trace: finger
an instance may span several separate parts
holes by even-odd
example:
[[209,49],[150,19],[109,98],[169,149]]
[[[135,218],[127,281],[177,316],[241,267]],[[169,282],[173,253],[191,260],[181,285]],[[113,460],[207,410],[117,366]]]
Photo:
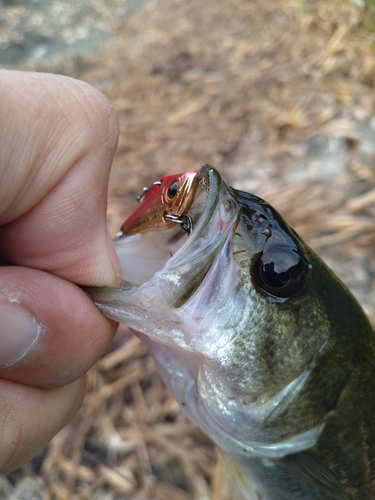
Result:
[[0,379],[0,396],[1,400],[0,411],[0,440],[1,444],[0,463],[0,474],[4,474],[22,465],[34,457],[51,439],[62,427],[68,423],[81,404],[85,393],[85,378],[82,378],[66,386],[54,389],[39,389],[25,386],[12,382]]
[[11,263],[45,270],[69,280],[82,284],[99,285],[118,285],[121,271],[106,225],[107,184],[110,167],[117,143],[118,127],[113,110],[105,97],[89,85],[69,78],[53,75],[0,71],[0,122],[8,125],[0,128],[0,169],[1,173],[0,194],[1,203],[0,220],[0,253]]
[[42,271],[12,266],[0,268],[0,377],[36,387],[49,388],[60,386],[70,383],[80,377],[94,364],[110,343],[116,330],[116,324],[108,320],[102,315],[82,289],[67,281]]

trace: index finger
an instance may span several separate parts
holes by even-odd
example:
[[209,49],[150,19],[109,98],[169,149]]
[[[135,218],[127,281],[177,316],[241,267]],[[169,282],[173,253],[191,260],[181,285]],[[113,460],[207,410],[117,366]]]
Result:
[[114,112],[106,98],[91,86],[70,78],[54,75],[0,71],[0,122],[7,125],[0,128],[0,225],[0,253],[10,263],[44,270],[73,282],[88,285],[118,285],[121,272],[106,225],[107,186],[109,173],[118,138],[118,126]]

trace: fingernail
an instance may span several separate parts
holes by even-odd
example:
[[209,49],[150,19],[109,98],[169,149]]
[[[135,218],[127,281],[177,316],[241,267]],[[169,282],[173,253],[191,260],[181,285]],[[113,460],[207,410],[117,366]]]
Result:
[[12,365],[26,355],[31,349],[44,329],[23,307],[18,304],[5,299],[0,299],[0,318],[2,318],[0,325],[0,367],[6,367]]
[[108,249],[112,263],[115,273],[118,279],[118,285],[120,285],[122,281],[122,276],[123,274],[119,259],[114,245],[108,228],[107,229],[107,235]]

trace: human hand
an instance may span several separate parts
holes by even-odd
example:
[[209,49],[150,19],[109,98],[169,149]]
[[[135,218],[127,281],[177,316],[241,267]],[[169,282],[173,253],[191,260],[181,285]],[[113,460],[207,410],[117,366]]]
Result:
[[0,70],[0,361],[0,473],[5,473],[21,465],[38,453],[60,428],[66,424],[81,404],[85,391],[85,374],[100,356],[113,338],[117,325],[103,317],[89,298],[76,284],[119,286],[121,271],[106,225],[106,198],[109,171],[117,143],[118,127],[114,113],[105,97],[87,84],[61,76]]

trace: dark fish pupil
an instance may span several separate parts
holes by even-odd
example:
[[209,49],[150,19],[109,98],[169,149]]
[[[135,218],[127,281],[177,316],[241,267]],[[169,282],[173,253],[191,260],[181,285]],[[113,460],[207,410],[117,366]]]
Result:
[[173,182],[169,187],[167,193],[167,197],[169,201],[173,200],[176,196],[178,192],[178,186],[176,182]]
[[290,276],[289,270],[286,270],[279,272],[275,269],[275,263],[271,262],[273,263],[268,263],[263,266],[261,270],[261,275],[265,283],[270,287],[275,289],[279,289],[283,287],[289,282]]

